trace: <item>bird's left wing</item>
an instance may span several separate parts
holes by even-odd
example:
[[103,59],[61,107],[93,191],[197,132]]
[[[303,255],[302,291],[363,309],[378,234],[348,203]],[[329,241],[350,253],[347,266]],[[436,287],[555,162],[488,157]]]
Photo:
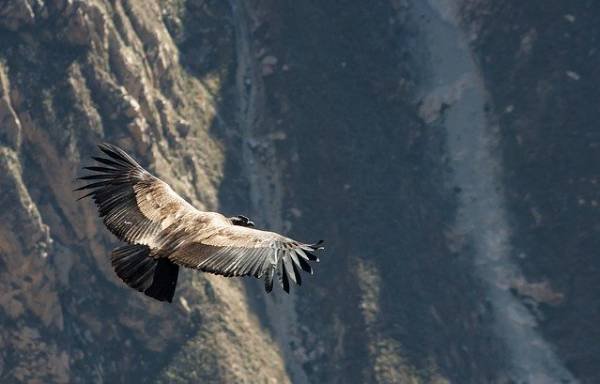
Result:
[[263,231],[247,227],[228,225],[211,232],[208,236],[203,234],[194,240],[188,241],[168,256],[171,261],[184,266],[224,276],[253,276],[257,278],[264,277],[265,291],[270,292],[272,288],[274,275],[276,274],[284,290],[289,293],[290,279],[300,286],[301,282],[300,269],[312,274],[312,268],[307,261],[319,261],[313,252],[323,248],[320,242],[316,244],[306,244],[298,242],[273,232]]

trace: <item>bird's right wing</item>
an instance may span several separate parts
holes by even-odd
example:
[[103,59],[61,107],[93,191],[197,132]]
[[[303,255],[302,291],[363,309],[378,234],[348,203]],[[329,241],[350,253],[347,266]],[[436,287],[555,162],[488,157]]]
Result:
[[312,274],[312,268],[307,261],[319,261],[312,252],[322,249],[321,242],[311,245],[298,242],[273,232],[263,231],[247,227],[229,225],[215,229],[209,234],[202,234],[196,240],[188,241],[168,256],[170,260],[178,264],[208,272],[229,277],[234,276],[253,276],[257,278],[264,277],[265,291],[270,292],[272,288],[274,276],[276,273],[284,290],[289,293],[289,280],[301,285],[300,269]]
[[185,218],[193,216],[198,224],[202,219],[201,212],[197,210],[172,190],[170,186],[144,169],[130,156],[118,147],[108,144],[102,144],[98,147],[108,157],[93,157],[101,166],[83,167],[96,173],[79,178],[92,182],[75,190],[91,190],[88,194],[82,197],[91,196],[97,206],[99,214],[107,228],[121,240],[134,244],[140,244],[155,248],[161,240],[161,232],[172,224]]

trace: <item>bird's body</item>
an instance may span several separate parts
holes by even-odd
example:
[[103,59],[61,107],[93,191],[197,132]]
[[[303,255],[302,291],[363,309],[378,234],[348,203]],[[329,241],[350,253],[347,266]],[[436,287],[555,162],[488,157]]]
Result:
[[169,185],[149,173],[124,151],[112,145],[103,144],[98,147],[109,157],[93,157],[101,166],[84,167],[96,173],[79,178],[92,181],[78,190],[91,190],[85,197],[91,196],[98,208],[99,213],[108,229],[127,244],[114,250],[111,257],[116,274],[131,287],[158,300],[171,302],[176,287],[179,265],[229,277],[234,276],[252,276],[264,279],[266,292],[271,291],[275,274],[285,291],[289,292],[289,280],[301,284],[300,269],[313,274],[308,261],[319,261],[312,252],[322,248],[319,244],[304,244],[273,232],[254,229],[251,221],[243,216],[228,218],[219,213],[199,211],[173,191]]

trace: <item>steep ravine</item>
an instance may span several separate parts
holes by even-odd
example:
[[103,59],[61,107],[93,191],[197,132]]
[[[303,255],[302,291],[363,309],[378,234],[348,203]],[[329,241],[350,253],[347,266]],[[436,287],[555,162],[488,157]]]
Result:
[[432,0],[428,2],[414,2],[415,17],[423,17],[428,21],[421,24],[424,44],[429,55],[427,82],[422,85],[423,99],[420,112],[424,120],[431,124],[444,126],[451,174],[448,182],[459,191],[458,196],[459,206],[454,230],[457,236],[465,237],[464,249],[473,248],[473,261],[477,275],[487,286],[496,336],[505,346],[508,352],[508,367],[507,380],[530,383],[576,383],[575,379],[556,355],[551,345],[537,332],[537,322],[534,315],[510,290],[525,279],[514,259],[515,252],[512,246],[509,214],[505,202],[502,175],[504,171],[500,148],[499,129],[492,112],[486,107],[487,97],[480,71],[473,58],[464,34],[460,29],[457,14],[459,2]]
[[598,265],[597,250],[600,246],[598,167],[600,160],[597,123],[600,113],[598,108],[600,75],[596,69],[597,43],[600,38],[598,3],[587,1],[573,3],[536,1],[509,5],[487,0],[461,3],[461,23],[468,36],[473,54],[479,65],[488,95],[489,108],[494,112],[498,126],[499,149],[503,159],[502,181],[506,206],[510,214],[513,261],[518,264],[525,278],[514,284],[510,291],[531,309],[537,323],[537,330],[552,346],[558,358],[581,383],[594,383],[600,380],[597,368],[600,361],[600,331],[596,325],[599,312],[600,269]]

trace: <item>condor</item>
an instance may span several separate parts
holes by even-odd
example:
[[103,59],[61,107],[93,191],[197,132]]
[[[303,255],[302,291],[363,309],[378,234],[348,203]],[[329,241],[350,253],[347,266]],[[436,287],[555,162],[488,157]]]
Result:
[[110,144],[100,144],[99,148],[105,156],[93,158],[99,165],[83,168],[94,173],[78,178],[90,183],[75,190],[90,190],[79,199],[91,196],[106,227],[121,240],[129,243],[113,250],[111,256],[112,265],[118,277],[131,287],[157,300],[171,302],[175,291],[180,265],[227,277],[240,276],[252,276],[264,279],[265,291],[271,292],[275,274],[285,291],[289,293],[290,280],[299,285],[301,280],[300,270],[313,274],[309,261],[319,261],[314,252],[323,248],[321,240],[315,244],[305,244],[273,232],[254,229],[254,223],[244,216],[226,217],[218,213],[199,211],[172,190],[170,186],[147,171],[122,149]]

